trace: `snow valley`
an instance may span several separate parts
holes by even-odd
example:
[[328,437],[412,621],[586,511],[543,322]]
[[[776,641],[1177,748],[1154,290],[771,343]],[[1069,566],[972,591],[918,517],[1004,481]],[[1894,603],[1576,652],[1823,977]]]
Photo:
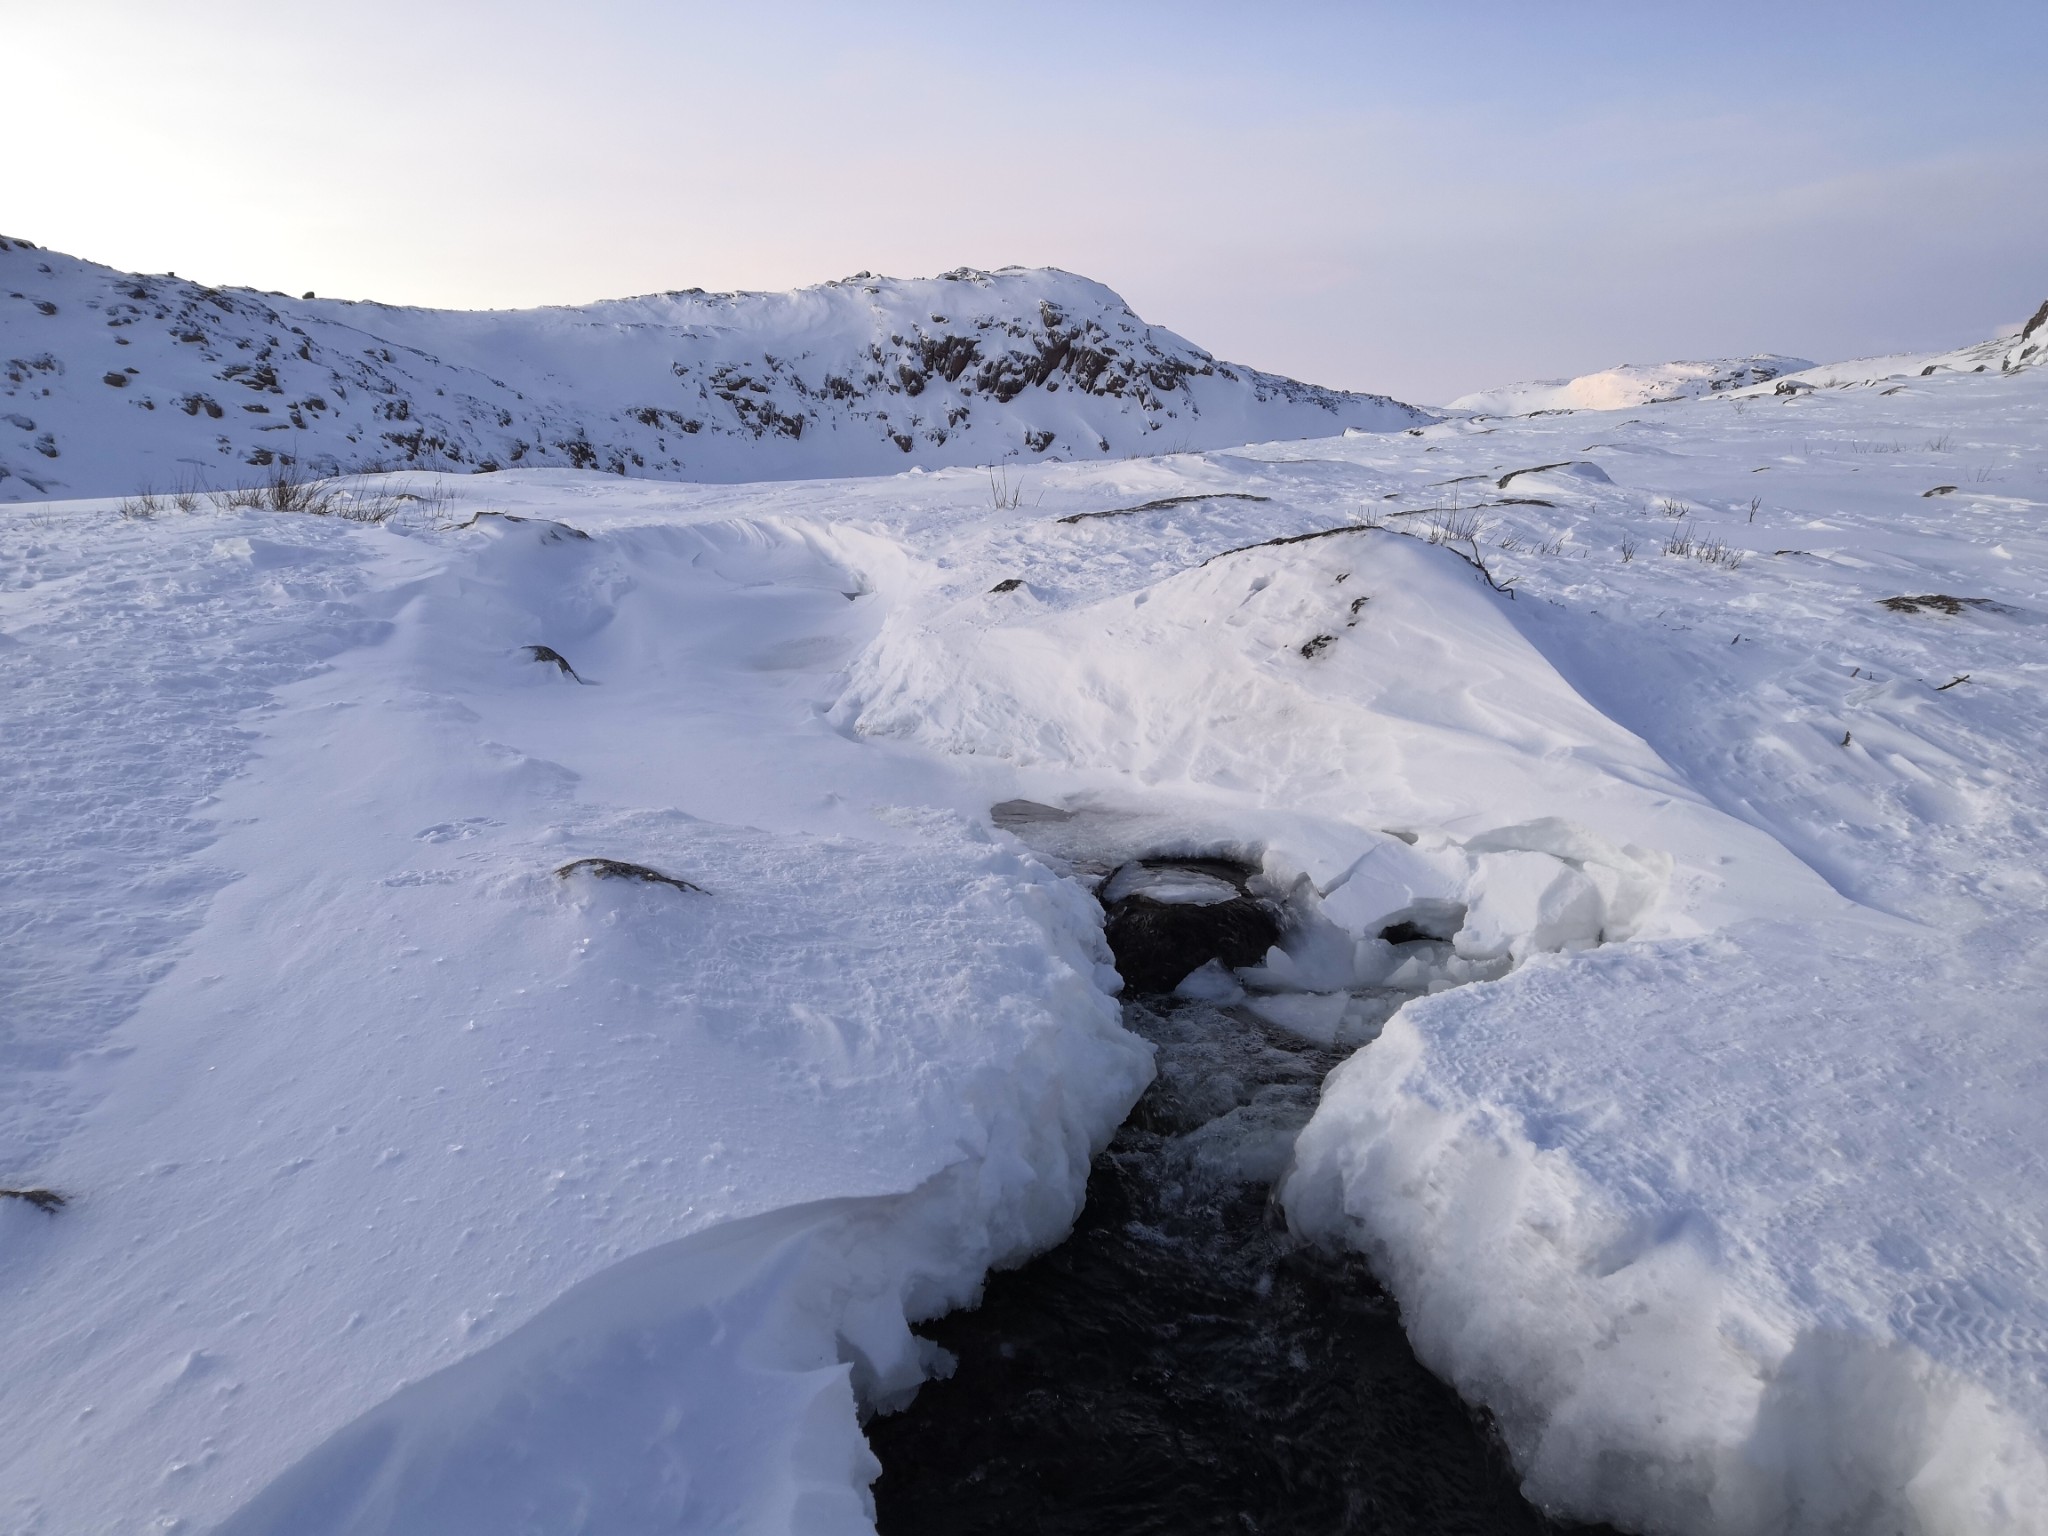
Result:
[[[1166,1058],[1121,1024],[1103,903],[1257,904],[1277,942],[1183,976],[1178,998],[1341,1055],[1297,1137],[1257,1152],[1296,1237],[1366,1254],[1425,1364],[1496,1421],[1526,1496],[1554,1516],[1684,1536],[1881,1531],[1967,1536],[2048,1529],[2048,1126],[2048,780],[2042,336],[1739,378],[1616,410],[1443,416],[1228,369],[1073,277],[1009,272],[738,299],[675,296],[526,317],[462,317],[186,290],[15,247],[6,254],[17,410],[0,531],[6,859],[0,1185],[66,1202],[0,1198],[0,1519],[8,1532],[872,1531],[867,1414],[906,1411],[948,1360],[914,1330],[1066,1234],[1090,1167]],[[178,463],[253,465],[255,420],[295,408],[300,460],[392,457],[349,431],[439,434],[438,457],[328,493],[285,478],[237,498],[171,493]]]

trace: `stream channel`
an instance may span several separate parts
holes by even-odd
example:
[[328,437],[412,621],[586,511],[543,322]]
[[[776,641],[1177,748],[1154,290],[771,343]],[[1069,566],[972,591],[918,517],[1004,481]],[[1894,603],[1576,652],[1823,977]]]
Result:
[[[1323,1078],[1349,1051],[1323,1048],[1227,1003],[1126,991],[1124,1025],[1157,1045],[1158,1076],[1092,1169],[1085,1210],[1065,1243],[1016,1270],[990,1275],[980,1307],[939,1318],[922,1330],[958,1362],[950,1378],[926,1383],[908,1409],[869,1421],[867,1434],[884,1470],[874,1487],[880,1536],[1159,1536],[1396,1533],[1520,1536],[1607,1528],[1558,1525],[1528,1503],[1490,1427],[1414,1357],[1391,1299],[1358,1256],[1325,1252],[1291,1239],[1271,1198],[1297,1133],[1314,1111]],[[1389,992],[1354,999],[1382,1023],[1408,994]]]

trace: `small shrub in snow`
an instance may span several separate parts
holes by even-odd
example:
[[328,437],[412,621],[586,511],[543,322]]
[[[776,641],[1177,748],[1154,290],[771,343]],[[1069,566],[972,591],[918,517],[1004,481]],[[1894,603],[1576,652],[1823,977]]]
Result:
[[1476,543],[1480,533],[1480,520],[1475,512],[1461,511],[1454,506],[1431,510],[1425,535],[1426,541],[1433,545],[1445,545],[1455,543]]
[[1717,536],[1703,538],[1695,536],[1690,523],[1681,523],[1666,539],[1663,546],[1663,554],[1698,560],[1705,564],[1721,566],[1732,571],[1739,568],[1745,557],[1743,552],[1733,549]]
[[343,520],[382,524],[408,505],[437,506],[443,498],[437,495],[423,495],[413,490],[373,488],[364,482],[320,479],[310,475],[288,458],[278,458],[270,467],[267,477],[255,485],[212,494],[216,510],[250,510],[337,517]]
[[989,473],[992,504],[996,510],[1012,510],[1020,507],[1024,490],[1024,483],[1021,475],[1013,485],[1007,467],[1000,469],[991,466]]

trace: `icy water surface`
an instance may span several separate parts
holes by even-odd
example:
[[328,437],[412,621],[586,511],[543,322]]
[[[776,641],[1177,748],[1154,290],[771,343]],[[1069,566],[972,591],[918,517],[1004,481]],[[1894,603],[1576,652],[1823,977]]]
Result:
[[1392,1304],[1358,1260],[1304,1249],[1289,1240],[1268,1196],[1337,1056],[1212,1004],[1150,998],[1126,1003],[1125,1024],[1159,1044],[1159,1078],[1092,1171],[1087,1208],[1069,1241],[1020,1270],[991,1277],[982,1307],[933,1322],[925,1331],[959,1359],[952,1379],[926,1385],[910,1408],[867,1426],[884,1471],[875,1488],[881,1536],[1197,1533],[1458,1533],[1473,1536],[1529,1536],[1562,1530],[1520,1498],[1514,1476],[1479,1420],[1413,1357]]

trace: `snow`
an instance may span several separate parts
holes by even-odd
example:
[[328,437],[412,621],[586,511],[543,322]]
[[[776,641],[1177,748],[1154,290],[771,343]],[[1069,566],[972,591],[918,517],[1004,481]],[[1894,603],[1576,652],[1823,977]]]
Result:
[[[517,1432],[675,1446],[675,1477],[621,1489],[605,1517],[630,1530],[658,1509],[701,1524],[787,1496],[792,1530],[864,1527],[847,1361],[888,1390],[918,1376],[903,1318],[965,1301],[989,1264],[1051,1242],[1076,1211],[1087,1162],[1149,1077],[1149,1052],[1119,1029],[1092,902],[821,724],[803,695],[864,624],[847,576],[793,531],[751,521],[551,543],[530,524],[408,534],[280,514],[131,521],[58,513],[51,540],[128,560],[95,610],[63,573],[8,595],[9,670],[30,677],[87,641],[138,704],[164,684],[140,659],[164,640],[131,619],[143,601],[238,596],[234,650],[289,654],[352,625],[357,647],[253,704],[261,745],[229,728],[209,788],[211,835],[176,881],[177,852],[94,835],[102,806],[138,773],[139,736],[180,762],[183,742],[109,680],[92,716],[72,719],[63,794],[29,792],[13,853],[9,932],[33,940],[20,1020],[129,941],[178,934],[115,1038],[97,1010],[9,1077],[11,1090],[57,1106],[25,1145],[11,1113],[5,1164],[59,1182],[77,1201],[56,1220],[6,1202],[8,1530],[68,1530],[214,1522],[408,1381],[465,1362],[418,1434],[358,1429],[345,1459],[374,1488],[421,1478],[464,1491],[475,1529],[504,1529],[463,1469],[536,1380],[584,1380],[550,1348],[565,1327],[606,1358],[610,1419],[566,1387]],[[719,1378],[685,1402],[659,1383],[705,1315],[762,1310],[760,1357],[736,1338],[737,1364],[782,1382],[741,1431],[784,1438],[735,1463],[688,1429],[731,1410]],[[486,1480],[540,1520],[593,1470],[544,1460]],[[695,882],[709,894],[550,872],[578,856],[623,856]],[[778,1212],[774,1250],[692,1259],[691,1235]],[[180,656],[189,729],[240,702],[195,650]],[[602,1276],[640,1256],[677,1288],[673,1314],[631,1310],[650,1282]],[[582,688],[516,652],[544,634],[596,681]],[[269,1529],[305,1529],[308,1504],[280,1490]],[[79,889],[66,911],[37,917],[49,878]],[[815,1433],[782,1435],[783,1416],[826,1415]],[[793,1274],[792,1244],[831,1256]],[[312,1504],[340,1507],[316,1469]]]
[[1181,337],[1143,321],[1109,288],[1054,269],[959,270],[927,281],[858,276],[787,294],[679,292],[533,311],[451,312],[213,288],[168,276],[130,274],[0,238],[0,499],[228,489],[258,482],[281,461],[331,474],[395,467],[464,471],[548,465],[699,482],[896,473],[906,468],[1119,457],[1364,428],[1393,431],[1437,418],[1384,397],[1327,390],[1220,361]]
[[1238,896],[1237,888],[1227,880],[1195,871],[1169,868],[1155,870],[1133,863],[1118,870],[1101,888],[1100,898],[1105,905],[1113,904],[1131,895],[1141,894],[1153,901],[1168,904],[1208,905],[1231,900]]
[[[1556,1509],[1661,1533],[2028,1532],[2048,1526],[2048,1214],[2042,1194],[2048,880],[2041,369],[1841,367],[1834,387],[1726,390],[1658,406],[1030,468],[1010,489],[969,467],[856,479],[694,485],[551,468],[401,482],[425,497],[381,524],[211,505],[127,518],[109,501],[0,509],[0,648],[8,851],[0,1182],[72,1195],[55,1216],[0,1199],[0,1530],[55,1531],[868,1530],[862,1412],[899,1406],[938,1361],[908,1331],[1067,1229],[1087,1167],[1150,1076],[1150,1051],[1120,1029],[1092,882],[1149,855],[1244,859],[1290,926],[1263,964],[1182,983],[1329,1045],[1356,1046],[1297,1145],[1283,1198],[1299,1231],[1370,1252],[1427,1363],[1495,1414],[1534,1496]],[[702,890],[555,871],[587,857],[633,861]]]
[[1452,409],[1505,417],[1566,410],[1619,410],[1748,387],[1815,366],[1811,361],[1769,353],[1746,357],[1700,361],[1675,361],[1649,365],[1627,364],[1575,378],[1534,381],[1465,395],[1451,402]]

